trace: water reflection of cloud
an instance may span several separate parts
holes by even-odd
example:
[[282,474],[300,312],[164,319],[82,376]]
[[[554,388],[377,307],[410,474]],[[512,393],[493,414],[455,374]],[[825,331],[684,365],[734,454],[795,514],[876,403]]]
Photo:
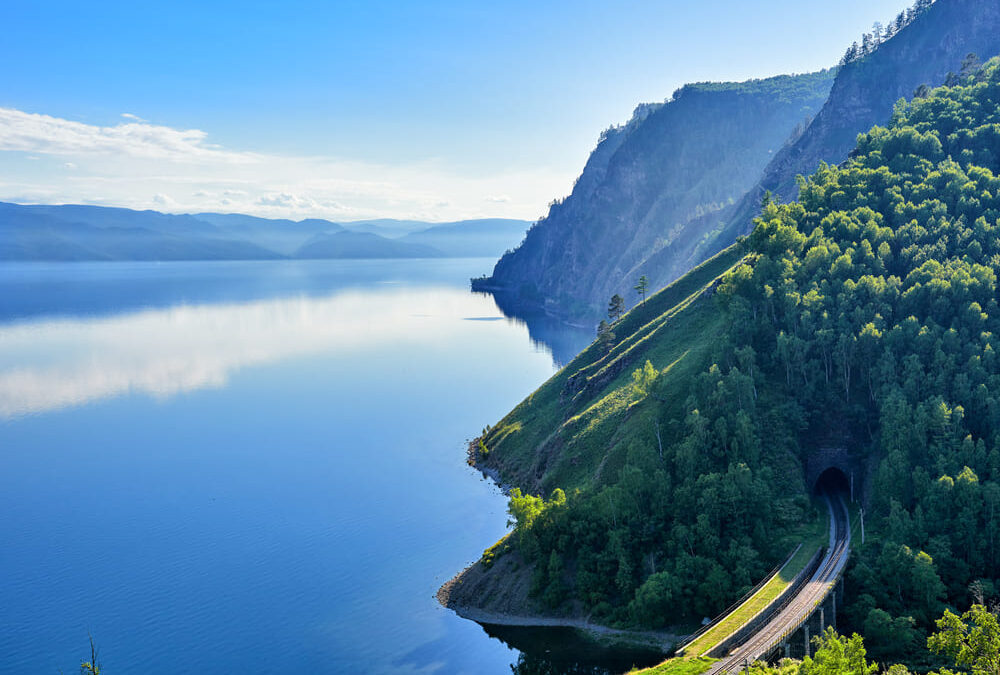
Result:
[[[229,376],[241,368],[308,354],[346,351],[396,342],[411,344],[436,343],[455,330],[456,321],[471,314],[486,314],[497,311],[493,303],[455,289],[442,288],[430,290],[389,289],[370,292],[345,292],[324,298],[297,297],[237,304],[181,306],[92,319],[43,320],[0,326],[0,419],[48,411],[129,393],[166,397],[202,388],[224,386]],[[415,312],[426,318],[419,321],[409,320]]]

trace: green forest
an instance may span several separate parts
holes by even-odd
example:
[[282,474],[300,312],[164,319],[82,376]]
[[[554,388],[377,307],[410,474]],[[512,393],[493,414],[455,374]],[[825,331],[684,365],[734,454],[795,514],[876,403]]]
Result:
[[929,659],[925,646],[944,610],[992,602],[1000,591],[1000,310],[996,304],[1000,259],[1000,62],[994,60],[923,97],[898,104],[889,123],[859,136],[856,151],[840,166],[825,166],[801,182],[800,201],[781,205],[766,197],[754,231],[735,246],[603,328],[602,338],[482,438],[477,459],[525,488],[511,491],[512,535],[487,552],[484,562],[512,553],[533,566],[532,597],[552,611],[573,606],[608,624],[651,628],[715,615],[765,575],[818,521],[801,468],[809,451],[832,439],[864,457],[870,468],[867,543],[856,547],[847,576],[846,628],[865,635],[869,656],[882,662]]

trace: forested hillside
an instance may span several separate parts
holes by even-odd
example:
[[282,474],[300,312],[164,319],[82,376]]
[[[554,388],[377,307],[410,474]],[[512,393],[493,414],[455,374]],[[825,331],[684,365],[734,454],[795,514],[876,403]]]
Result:
[[832,442],[849,447],[871,470],[863,494],[869,535],[848,570],[847,626],[865,634],[873,657],[905,659],[923,640],[947,604],[960,607],[997,597],[1000,572],[1000,310],[997,302],[1000,238],[1000,61],[996,60],[911,103],[899,102],[887,127],[875,127],[860,137],[850,159],[840,167],[824,165],[800,186],[800,201],[785,205],[767,202],[752,234],[635,308],[563,370],[481,437],[474,459],[514,485],[510,509],[515,531],[454,585],[449,600],[455,606],[492,606],[507,578],[528,575],[522,605],[543,613],[582,613],[608,623],[651,627],[713,615],[742,593],[785,555],[812,517],[802,466],[816,449]]
[[[786,76],[740,83],[703,83],[684,86],[665,104],[640,106],[632,120],[623,127],[605,131],[570,196],[551,205],[547,215],[530,229],[522,245],[500,258],[490,279],[474,281],[474,289],[501,291],[522,304],[541,306],[561,316],[595,317],[614,292],[624,294],[634,283],[635,269],[653,252],[665,248],[678,249],[676,258],[686,260],[698,246],[702,234],[691,235],[689,224],[697,222],[738,200],[756,181],[762,169],[798,126],[803,126],[825,101],[833,76],[831,70],[807,75]],[[651,279],[661,287],[660,279],[676,278],[681,272],[669,264]]]

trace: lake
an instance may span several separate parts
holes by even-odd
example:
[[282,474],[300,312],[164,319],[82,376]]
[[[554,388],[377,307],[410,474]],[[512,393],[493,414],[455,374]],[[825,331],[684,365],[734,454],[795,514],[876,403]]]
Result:
[[506,532],[505,496],[465,463],[466,443],[487,424],[493,424],[591,339],[592,331],[505,319],[490,296],[469,293],[467,280],[491,269],[492,259],[294,262],[0,264],[0,649],[2,673],[76,673],[93,635],[108,675],[202,673],[471,673],[598,672],[618,668],[627,656],[552,648],[570,639],[558,631],[489,631],[440,607],[433,596],[438,587]]

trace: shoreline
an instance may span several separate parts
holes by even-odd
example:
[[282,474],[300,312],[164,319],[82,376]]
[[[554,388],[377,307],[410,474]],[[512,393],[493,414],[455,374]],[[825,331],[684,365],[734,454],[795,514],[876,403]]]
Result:
[[569,628],[577,630],[595,641],[603,644],[614,643],[656,648],[666,654],[670,653],[683,636],[663,631],[635,631],[624,629],[618,629],[592,623],[585,619],[517,615],[491,612],[463,606],[451,607],[443,605],[462,618],[482,624],[502,626],[552,628]]
[[[668,655],[686,635],[667,631],[631,630],[614,628],[594,623],[585,618],[561,617],[490,611],[463,604],[451,603],[451,591],[477,563],[473,563],[460,571],[440,587],[434,596],[442,606],[460,617],[480,624],[512,627],[567,628],[577,630],[589,639],[604,645],[613,644],[653,647]],[[478,437],[468,442],[467,451],[467,463],[498,487],[504,495],[509,495],[512,486],[504,483],[498,471],[477,461],[478,457],[477,449]]]
[[485,625],[533,628],[568,628],[578,631],[586,638],[604,646],[625,646],[653,648],[669,656],[688,634],[663,630],[635,630],[615,628],[592,622],[584,617],[562,616],[550,616],[517,612],[491,611],[452,601],[452,591],[478,563],[473,563],[442,584],[435,594],[435,598],[444,609],[451,611],[461,618]]

